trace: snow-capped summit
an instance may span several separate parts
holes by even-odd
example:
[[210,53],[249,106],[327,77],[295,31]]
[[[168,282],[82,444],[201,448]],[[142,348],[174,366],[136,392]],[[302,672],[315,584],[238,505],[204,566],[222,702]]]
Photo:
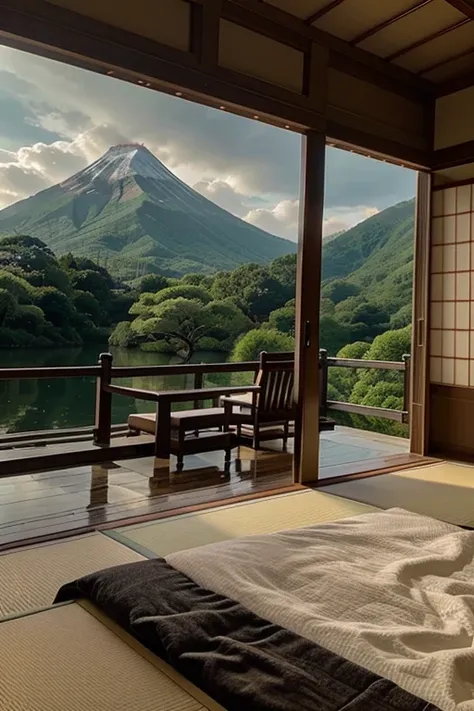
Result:
[[60,184],[67,189],[76,189],[80,186],[84,187],[93,182],[99,180],[112,183],[122,180],[133,175],[156,180],[168,179],[175,176],[142,144],[130,143],[113,146],[100,158],[86,168]]

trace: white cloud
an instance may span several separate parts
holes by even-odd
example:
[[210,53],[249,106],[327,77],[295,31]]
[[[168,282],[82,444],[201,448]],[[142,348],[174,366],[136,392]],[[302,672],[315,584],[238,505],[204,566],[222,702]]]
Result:
[[248,208],[245,204],[247,196],[235,190],[228,182],[218,179],[213,180],[201,180],[192,187],[201,194],[224,209],[240,217],[244,217],[248,213]]
[[271,233],[296,241],[298,236],[298,224],[299,204],[299,200],[284,200],[277,203],[272,209],[262,208],[251,209],[244,218],[248,222],[257,226]]
[[344,231],[369,218],[379,212],[378,208],[374,206],[358,206],[354,208],[350,207],[335,208],[331,210],[327,210],[323,224],[323,236],[329,236],[337,232]]

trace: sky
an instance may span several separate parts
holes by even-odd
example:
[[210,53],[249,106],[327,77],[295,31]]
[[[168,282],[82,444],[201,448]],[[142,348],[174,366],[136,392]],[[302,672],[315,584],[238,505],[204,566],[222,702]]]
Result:
[[[297,240],[301,149],[300,135],[118,80],[6,47],[0,46],[0,209],[62,181],[98,158],[112,145],[125,142],[142,142],[179,177],[202,194],[239,217],[274,234],[293,240]],[[333,148],[327,148],[324,233],[328,235],[350,227],[385,208],[415,196],[415,172]]]

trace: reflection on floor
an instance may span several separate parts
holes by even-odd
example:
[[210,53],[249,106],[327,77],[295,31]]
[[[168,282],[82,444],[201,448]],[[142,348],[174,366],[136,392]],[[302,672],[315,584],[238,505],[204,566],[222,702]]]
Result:
[[[219,452],[187,457],[184,471],[180,473],[174,471],[175,460],[171,461],[171,473],[155,468],[155,461],[152,457],[76,467],[58,471],[51,471],[7,478],[0,481],[0,547],[22,540],[77,530],[90,530],[111,522],[247,495],[252,496],[260,492],[293,486],[292,463],[292,452],[284,453],[277,448],[282,443],[269,444],[269,448],[258,452],[246,447],[234,450],[230,471],[224,472],[224,454]],[[324,433],[321,437],[321,478],[332,477],[366,469],[382,468],[392,463],[400,465],[400,457],[407,458],[408,443],[403,440],[345,428],[336,428],[334,433]]]
[[409,440],[345,427],[336,427],[334,431],[321,433],[320,454],[320,478],[334,477],[374,469],[380,469],[402,463],[409,451]]

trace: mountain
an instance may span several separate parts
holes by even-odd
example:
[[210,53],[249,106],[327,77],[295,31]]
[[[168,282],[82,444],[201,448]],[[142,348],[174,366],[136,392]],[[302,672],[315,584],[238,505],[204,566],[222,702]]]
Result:
[[323,264],[322,273],[323,281],[327,282],[332,279],[342,279],[361,288],[361,292],[373,303],[380,305],[391,315],[396,314],[401,308],[410,309],[412,294],[415,199],[400,203],[373,216],[353,227],[323,246]]
[[113,272],[129,277],[155,271],[170,275],[179,275],[190,272],[209,272],[232,269],[247,262],[266,263],[279,256],[295,252],[296,244],[272,235],[234,216],[199,194],[175,176],[142,144],[122,144],[110,148],[100,159],[63,182],[0,211],[0,235],[25,234],[42,239],[58,255],[69,252],[94,258]]

